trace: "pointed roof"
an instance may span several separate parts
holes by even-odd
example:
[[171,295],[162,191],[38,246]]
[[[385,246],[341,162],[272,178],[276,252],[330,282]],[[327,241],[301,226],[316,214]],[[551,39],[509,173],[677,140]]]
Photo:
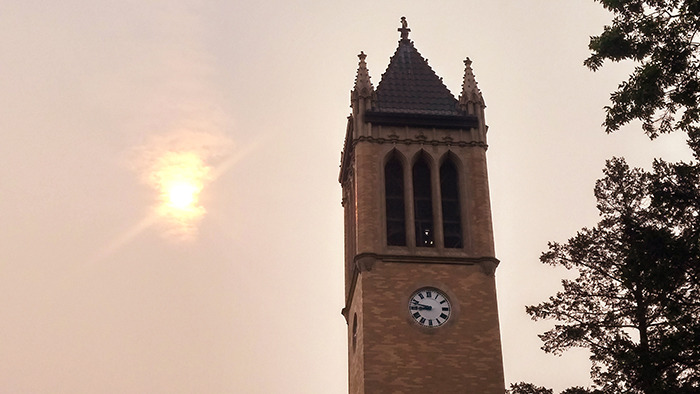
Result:
[[458,101],[452,94],[416,49],[412,41],[407,37],[410,31],[404,16],[402,22],[402,27],[397,30],[402,34],[398,47],[376,89],[376,100],[368,114],[368,121],[387,123],[381,120],[403,118],[401,122],[388,122],[394,124],[419,125],[414,121],[407,124],[406,117],[416,120],[420,125],[431,126],[450,126],[445,121],[455,127],[472,126],[473,118],[460,108]]
[[405,17],[402,17],[402,27],[397,30],[401,32],[399,45],[377,87],[377,101],[375,110],[381,112],[394,112],[424,114],[436,114],[459,115],[458,102],[414,46],[413,42],[408,37],[409,30]]

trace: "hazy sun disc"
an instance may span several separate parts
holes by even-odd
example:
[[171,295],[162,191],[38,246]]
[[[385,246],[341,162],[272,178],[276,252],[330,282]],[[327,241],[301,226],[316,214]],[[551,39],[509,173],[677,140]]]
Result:
[[176,181],[167,187],[168,205],[176,209],[184,210],[191,209],[197,203],[198,195],[201,190],[202,189],[192,182],[182,181]]
[[168,151],[159,156],[152,167],[150,177],[151,182],[160,192],[160,203],[157,209],[158,214],[166,220],[174,232],[179,232],[185,235],[193,231],[196,227],[196,223],[202,218],[206,211],[199,203],[199,196],[205,185],[211,178],[211,169],[204,161],[203,157],[195,151]]

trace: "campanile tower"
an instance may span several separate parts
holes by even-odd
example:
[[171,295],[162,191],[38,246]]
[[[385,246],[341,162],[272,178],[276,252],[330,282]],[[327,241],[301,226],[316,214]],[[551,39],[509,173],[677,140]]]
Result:
[[352,113],[348,120],[340,172],[345,220],[345,306],[343,312],[348,324],[350,393],[504,393],[504,383],[494,274],[498,263],[495,256],[487,173],[485,104],[474,78],[470,60],[466,59],[462,90],[458,100],[454,97],[409,40],[410,29],[403,17],[398,47],[375,90],[371,82],[364,53],[360,53],[358,70],[351,96]]

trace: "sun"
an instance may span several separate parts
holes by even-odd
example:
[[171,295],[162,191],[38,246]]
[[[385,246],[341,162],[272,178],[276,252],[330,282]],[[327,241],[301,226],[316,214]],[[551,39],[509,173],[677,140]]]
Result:
[[[141,182],[151,187],[153,192],[148,215],[143,224],[137,227],[138,231],[150,226],[155,227],[165,239],[176,241],[193,241],[197,239],[199,228],[207,212],[205,204],[212,201],[212,191],[207,187],[241,157],[242,153],[232,154],[232,141],[220,131],[202,131],[183,129],[178,129],[165,133],[152,135],[145,144],[133,148],[129,153],[129,166],[138,172]],[[127,233],[128,238],[134,236]]]
[[156,209],[157,214],[167,226],[169,234],[175,234],[182,238],[192,237],[196,232],[197,224],[207,211],[200,203],[200,194],[206,185],[211,179],[211,168],[206,164],[202,155],[194,151],[167,151],[158,156],[150,170],[149,181],[159,192],[159,200]]
[[176,181],[167,187],[167,203],[172,208],[182,210],[188,210],[195,206],[197,202],[199,193],[201,189],[195,183],[186,181]]

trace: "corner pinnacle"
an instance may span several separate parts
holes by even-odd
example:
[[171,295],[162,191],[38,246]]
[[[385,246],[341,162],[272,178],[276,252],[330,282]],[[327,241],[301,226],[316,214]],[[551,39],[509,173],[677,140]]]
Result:
[[471,65],[472,61],[468,57],[464,60],[465,68],[465,72],[463,82],[461,95],[459,100],[461,104],[465,105],[468,103],[474,103],[479,105],[483,108],[485,106],[484,102],[483,97],[478,87],[478,85],[475,79]]
[[367,56],[362,50],[360,54],[358,54],[359,62],[355,83],[354,90],[360,97],[371,97],[372,92],[374,91],[370,78],[365,59]]

